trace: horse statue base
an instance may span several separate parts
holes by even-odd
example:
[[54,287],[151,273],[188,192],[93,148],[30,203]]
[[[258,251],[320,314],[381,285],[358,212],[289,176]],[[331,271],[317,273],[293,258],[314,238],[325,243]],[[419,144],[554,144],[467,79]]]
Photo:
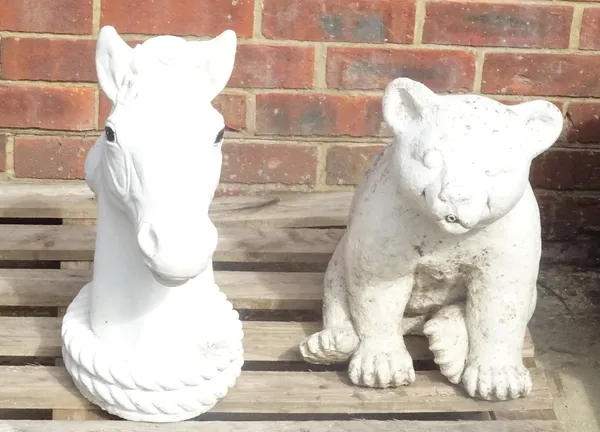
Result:
[[[210,410],[234,385],[241,372],[243,362],[242,327],[238,314],[224,298],[213,306],[222,315],[229,314],[232,333],[238,333],[230,347],[213,347],[213,356],[196,359],[188,358],[183,362],[178,359],[149,368],[148,363],[153,359],[142,359],[135,361],[116,355],[104,346],[92,330],[89,323],[91,282],[83,287],[68,308],[63,320],[62,331],[63,344],[62,351],[65,366],[77,388],[85,398],[107,412],[127,420],[150,422],[174,422],[188,420]],[[216,286],[216,293],[221,294]]]

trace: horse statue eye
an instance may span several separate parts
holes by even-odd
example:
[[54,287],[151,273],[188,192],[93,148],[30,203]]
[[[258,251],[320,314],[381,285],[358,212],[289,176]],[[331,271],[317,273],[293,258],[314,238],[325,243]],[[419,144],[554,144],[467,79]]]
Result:
[[215,141],[215,145],[216,144],[222,141],[224,136],[225,130],[225,128],[223,128],[218,134],[216,137]]
[[108,142],[114,143],[116,138],[115,133],[113,129],[107,126],[104,131]]

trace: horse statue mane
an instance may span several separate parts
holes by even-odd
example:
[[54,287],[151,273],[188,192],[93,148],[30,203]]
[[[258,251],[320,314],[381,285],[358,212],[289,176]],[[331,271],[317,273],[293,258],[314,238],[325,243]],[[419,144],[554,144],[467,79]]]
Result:
[[221,173],[224,118],[210,103],[226,85],[232,73],[236,51],[236,34],[229,30],[210,40],[190,42],[175,36],[158,36],[132,48],[109,26],[101,28],[96,49],[96,66],[100,87],[113,104],[104,131],[85,159],[85,180],[97,198],[98,212],[93,277],[81,290],[68,308],[62,324],[62,350],[66,368],[80,392],[90,401],[111,414],[133,421],[170,422],[193,418],[211,409],[237,381],[243,364],[242,325],[238,314],[215,283],[211,261],[219,239],[208,213]]

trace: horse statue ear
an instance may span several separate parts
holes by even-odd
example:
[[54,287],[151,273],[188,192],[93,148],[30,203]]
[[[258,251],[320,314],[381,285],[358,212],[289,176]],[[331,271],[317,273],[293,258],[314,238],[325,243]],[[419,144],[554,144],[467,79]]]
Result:
[[232,74],[235,61],[237,42],[237,38],[236,33],[232,30],[226,30],[211,40],[201,41],[192,41],[188,42],[188,47],[192,51],[191,55],[198,60],[196,64],[200,72],[197,76],[204,81],[208,99],[211,101],[225,88]]
[[99,84],[102,89],[108,98],[114,103],[118,92],[123,83],[124,76],[128,72],[132,58],[132,53],[133,49],[123,40],[112,26],[104,26],[99,33],[96,48],[96,66]]

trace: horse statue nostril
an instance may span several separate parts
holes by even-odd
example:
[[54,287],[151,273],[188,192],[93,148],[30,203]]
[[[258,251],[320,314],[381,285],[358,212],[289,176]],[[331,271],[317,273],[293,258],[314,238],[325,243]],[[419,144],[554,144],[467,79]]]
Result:
[[445,217],[446,222],[451,223],[456,223],[457,221],[457,217],[451,214],[450,214]]
[[137,238],[141,250],[148,258],[152,258],[156,255],[158,247],[158,240],[155,231],[149,223],[144,222],[140,227]]

